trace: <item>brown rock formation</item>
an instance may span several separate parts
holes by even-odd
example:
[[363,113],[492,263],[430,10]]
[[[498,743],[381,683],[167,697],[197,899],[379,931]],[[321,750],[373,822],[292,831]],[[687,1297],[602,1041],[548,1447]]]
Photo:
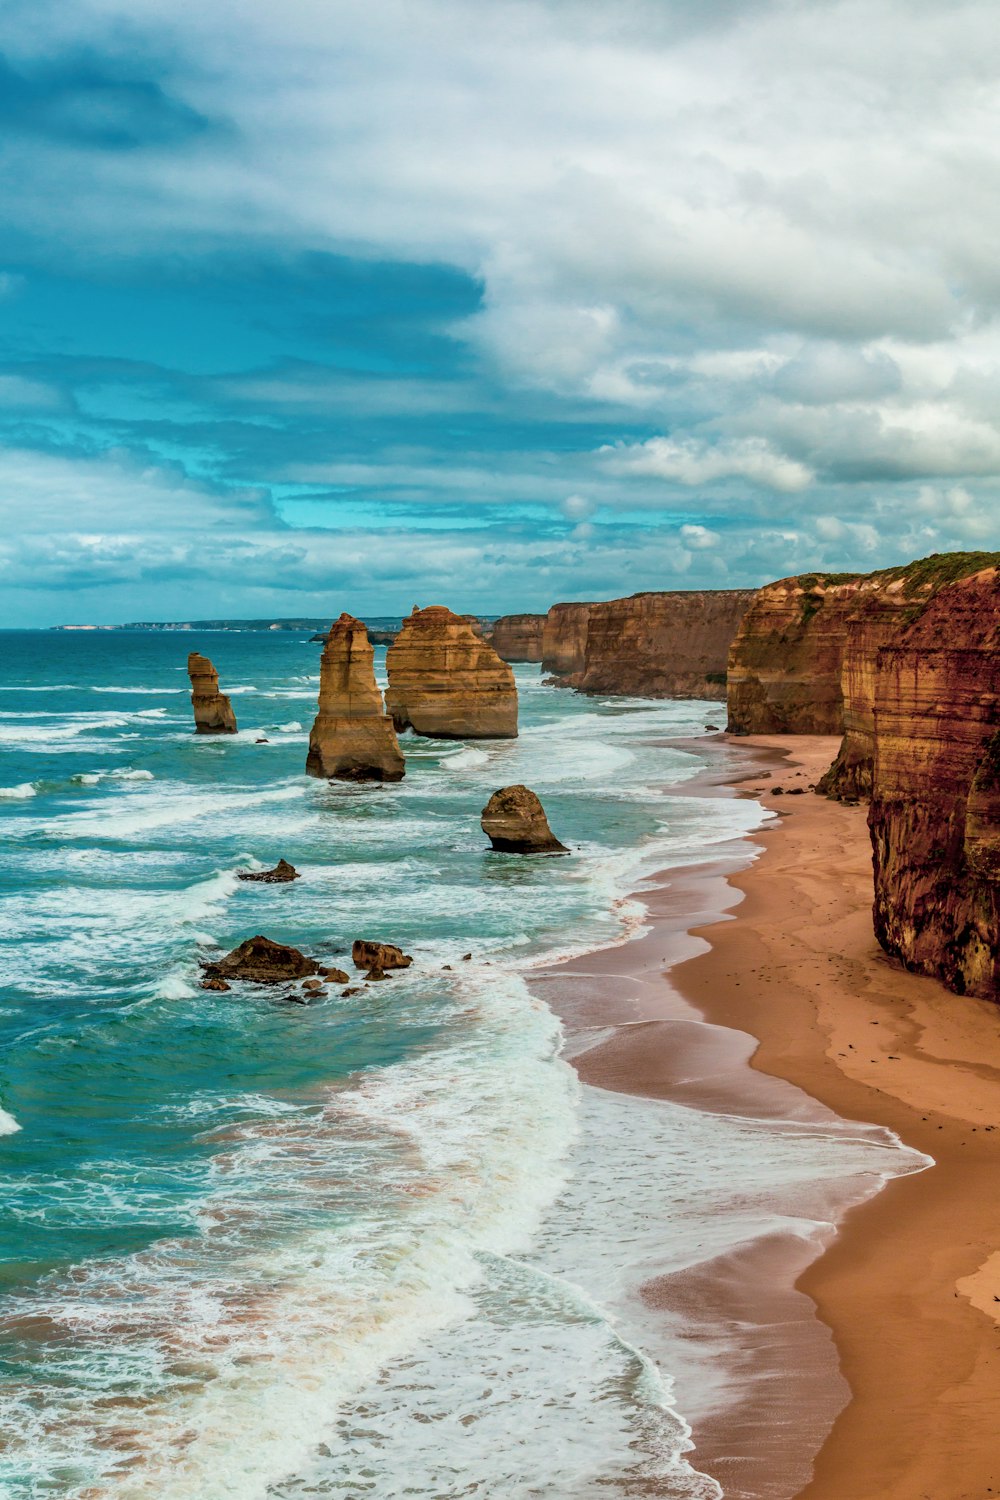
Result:
[[566,679],[583,670],[585,665],[590,611],[590,603],[560,603],[550,607],[543,626],[542,665],[544,672],[555,679]]
[[276,943],[262,935],[257,935],[245,941],[220,960],[203,965],[207,979],[238,980],[264,984],[280,983],[320,974],[320,966],[293,947]]
[[389,681],[385,704],[398,731],[410,726],[418,733],[439,738],[512,738],[517,736],[517,695],[511,668],[478,636],[468,622],[441,605],[413,610],[386,656]]
[[956,991],[1000,999],[1000,570],[994,565],[940,587],[892,644],[877,652],[874,689],[874,777],[869,822],[874,853],[876,934],[883,947],[911,969],[935,975]]
[[375,969],[386,970],[406,968],[412,964],[412,957],[404,953],[398,946],[375,940],[355,940],[352,947],[352,960],[357,968],[368,970]]
[[218,674],[210,659],[193,651],[188,657],[187,667],[192,687],[191,697],[195,721],[195,732],[201,734],[237,734],[237,722],[229,697],[219,691]]
[[498,618],[493,625],[489,641],[502,660],[509,662],[541,662],[543,653],[543,633],[547,616],[535,614],[515,614]]
[[392,723],[386,712],[374,676],[373,652],[363,623],[344,612],[332,626],[322,653],[318,712],[310,734],[306,771],[313,776],[349,780],[396,781],[403,778],[405,767]]
[[568,852],[565,847],[552,833],[540,800],[534,792],[521,783],[500,789],[493,794],[481,814],[481,826],[490,839],[493,849],[502,852],[522,854]]
[[693,591],[648,592],[590,606],[583,670],[570,676],[567,683],[583,692],[665,698],[725,699],[727,660],[730,646],[742,619],[754,596],[753,591]]
[[843,694],[841,681],[850,611],[862,579],[857,575],[810,575],[781,580],[759,590],[742,620],[729,655],[728,682],[729,733],[767,733],[838,734],[843,732]]
[[262,883],[287,883],[300,878],[299,874],[291,864],[282,858],[273,869],[262,871],[255,871],[243,870],[237,871],[237,877],[240,881]]

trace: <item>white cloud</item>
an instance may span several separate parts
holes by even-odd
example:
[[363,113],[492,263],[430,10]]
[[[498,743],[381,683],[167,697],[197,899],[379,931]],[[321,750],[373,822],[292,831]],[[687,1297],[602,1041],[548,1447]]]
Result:
[[613,473],[649,475],[688,486],[704,485],[720,479],[738,477],[778,491],[792,492],[804,489],[812,477],[808,468],[774,449],[764,439],[748,438],[711,445],[695,438],[677,440],[658,436],[640,444],[622,444],[602,447],[606,467]]
[[686,548],[692,551],[702,551],[717,548],[722,539],[719,533],[698,524],[683,524],[680,529],[681,538]]

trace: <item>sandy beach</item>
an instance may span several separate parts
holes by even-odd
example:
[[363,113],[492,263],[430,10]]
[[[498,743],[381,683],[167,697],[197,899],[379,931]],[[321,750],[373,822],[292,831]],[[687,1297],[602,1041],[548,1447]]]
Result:
[[[882,1125],[936,1165],[894,1180],[869,1200],[848,1210],[824,1250],[788,1238],[759,1241],[746,1253],[643,1288],[650,1309],[687,1310],[690,1327],[690,1400],[683,1368],[677,1374],[678,1403],[693,1426],[695,1466],[717,1477],[728,1497],[800,1497],[804,1500],[975,1500],[1000,1492],[1000,1326],[1000,1016],[990,1003],[960,997],[887,961],[872,937],[870,848],[864,808],[832,803],[807,791],[834,757],[834,739],[761,737],[720,744],[720,771],[685,788],[702,794],[714,778],[720,795],[756,795],[779,816],[755,839],[761,853],[671,873],[646,900],[652,929],[637,941],[549,971],[539,986],[579,1036],[595,1026],[601,1039],[574,1059],[585,1083],[763,1117],[787,1115],[791,1082],[844,1119]],[[712,1400],[704,1393],[722,1328],[729,1367]]]

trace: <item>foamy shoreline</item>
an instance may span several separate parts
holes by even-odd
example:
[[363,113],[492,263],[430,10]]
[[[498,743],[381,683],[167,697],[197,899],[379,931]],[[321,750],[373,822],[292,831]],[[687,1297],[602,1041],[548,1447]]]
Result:
[[[585,1085],[665,1101],[719,1117],[755,1122],[762,1131],[815,1132],[844,1154],[844,1174],[786,1194],[773,1190],[774,1225],[738,1227],[723,1250],[678,1268],[664,1239],[662,1264],[636,1290],[646,1308],[648,1348],[668,1359],[677,1407],[694,1433],[690,1464],[719,1482],[728,1500],[791,1497],[799,1493],[811,1474],[812,1460],[850,1396],[828,1331],[816,1318],[815,1303],[796,1285],[805,1270],[824,1254],[851,1209],[875,1196],[894,1176],[921,1171],[928,1159],[906,1149],[895,1130],[830,1111],[781,1077],[766,1077],[749,1065],[757,1042],[729,1016],[721,1026],[690,1005],[675,982],[677,974],[709,946],[695,930],[721,923],[734,932],[733,909],[742,900],[734,882],[757,877],[760,837],[752,832],[700,865],[666,870],[639,895],[648,913],[644,932],[623,947],[605,948],[548,969],[531,980],[568,1025],[571,1057]],[[741,784],[780,764],[780,752],[719,741],[709,770],[670,790],[673,795],[733,797]],[[850,1158],[860,1143],[877,1164],[862,1172]],[[698,739],[690,746],[703,755],[708,747]]]

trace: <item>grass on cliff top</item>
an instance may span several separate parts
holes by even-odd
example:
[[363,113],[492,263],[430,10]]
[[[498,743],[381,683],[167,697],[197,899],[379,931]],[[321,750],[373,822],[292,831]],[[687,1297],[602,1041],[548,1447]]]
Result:
[[898,565],[868,573],[812,573],[799,575],[794,579],[806,593],[812,593],[822,588],[834,587],[868,578],[890,581],[905,579],[903,592],[908,598],[929,587],[933,592],[946,585],[990,568],[1000,569],[1000,552],[975,551],[971,552],[936,553],[903,565]]

